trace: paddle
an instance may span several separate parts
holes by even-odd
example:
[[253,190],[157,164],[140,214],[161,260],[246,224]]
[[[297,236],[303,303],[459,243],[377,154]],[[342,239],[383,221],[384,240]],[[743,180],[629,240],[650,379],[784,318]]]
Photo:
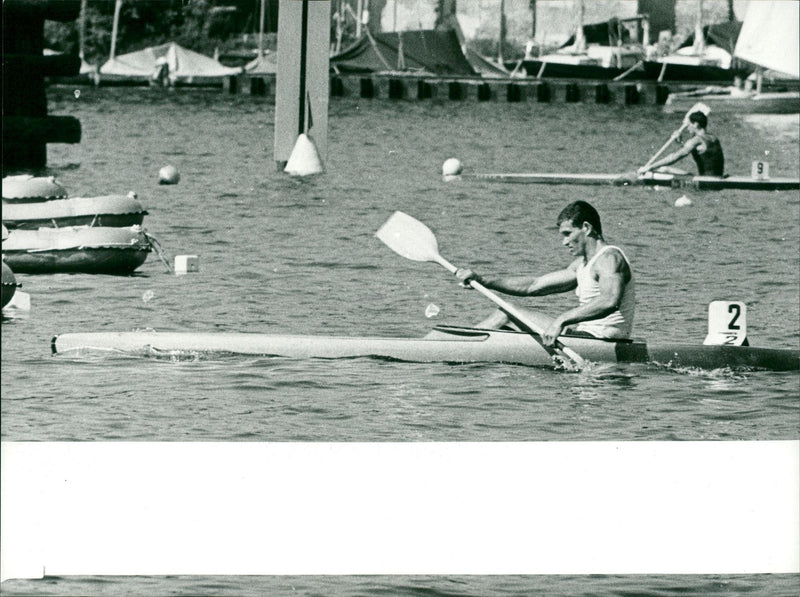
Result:
[[650,159],[645,165],[644,168],[648,167],[678,138],[689,123],[689,115],[695,112],[701,112],[707,116],[711,110],[709,106],[700,102],[691,107],[685,115],[681,126],[677,131],[673,132],[669,139]]
[[[376,237],[401,256],[414,261],[436,262],[455,275],[458,268],[439,255],[437,239],[431,230],[421,222],[402,212],[396,211],[381,227],[376,233]],[[551,355],[555,353],[560,357],[571,361],[578,367],[583,367],[585,360],[573,350],[557,341],[555,348],[544,346],[540,336],[544,331],[515,307],[476,281],[471,279],[470,286],[494,302],[503,311],[529,332],[533,333],[532,337]]]

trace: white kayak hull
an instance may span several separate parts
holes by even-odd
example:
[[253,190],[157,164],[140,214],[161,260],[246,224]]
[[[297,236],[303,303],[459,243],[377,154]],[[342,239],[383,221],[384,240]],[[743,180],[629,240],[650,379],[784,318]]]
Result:
[[[128,332],[68,333],[55,336],[51,344],[54,355],[78,351],[107,351],[144,355],[186,353],[212,353],[285,357],[298,359],[315,358],[333,359],[367,357],[410,362],[447,362],[454,363],[495,362],[535,366],[551,367],[555,365],[552,357],[528,334],[510,331],[488,330],[451,326],[438,326],[424,338],[356,337],[213,332],[209,333],[140,331]],[[800,350],[756,348],[752,347],[672,344],[650,347],[644,341],[616,341],[562,336],[562,342],[588,360],[595,362],[652,362],[681,367],[718,368],[752,368],[776,370],[800,370]]]

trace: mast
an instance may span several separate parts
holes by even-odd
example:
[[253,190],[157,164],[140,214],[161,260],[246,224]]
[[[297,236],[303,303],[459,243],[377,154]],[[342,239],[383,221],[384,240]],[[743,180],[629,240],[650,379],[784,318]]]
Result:
[[336,38],[335,53],[337,54],[341,51],[341,47],[343,32],[343,8],[342,4],[343,0],[337,0],[336,21]]
[[86,16],[87,0],[81,0],[81,4],[79,26],[79,56],[83,65],[85,55],[85,38],[86,20]]
[[584,0],[578,0],[578,21],[575,36],[575,53],[583,53],[586,49],[586,45],[583,28],[585,12],[585,5]]
[[116,0],[115,7],[112,30],[112,35],[110,53],[110,60],[113,60],[115,58],[116,46],[118,31],[118,27],[119,17],[123,0]]
[[693,46],[693,50],[696,55],[701,55],[705,49],[705,42],[703,34],[703,0],[697,0],[695,26],[695,38]]
[[266,0],[261,0],[260,11],[260,17],[259,40],[258,51],[259,57],[264,56],[264,38],[265,16],[265,10]]
[[504,65],[503,48],[505,42],[506,32],[506,24],[504,8],[505,3],[504,0],[500,0],[500,14],[499,33],[498,54],[497,61],[500,66]]

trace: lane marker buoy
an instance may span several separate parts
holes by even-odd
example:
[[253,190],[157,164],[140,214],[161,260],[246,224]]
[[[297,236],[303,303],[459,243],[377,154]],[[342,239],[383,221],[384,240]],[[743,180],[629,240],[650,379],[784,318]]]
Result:
[[180,179],[180,175],[176,168],[172,165],[168,165],[163,167],[159,171],[159,184],[170,185],[178,183]]
[[285,172],[293,176],[304,176],[323,172],[323,166],[316,147],[311,139],[306,134],[300,134],[284,169]]
[[196,255],[177,255],[174,260],[174,273],[177,275],[182,275],[191,272],[199,272],[199,257]]
[[463,169],[462,163],[457,158],[449,158],[443,163],[442,170],[442,176],[445,181],[449,181],[457,178],[462,173]]

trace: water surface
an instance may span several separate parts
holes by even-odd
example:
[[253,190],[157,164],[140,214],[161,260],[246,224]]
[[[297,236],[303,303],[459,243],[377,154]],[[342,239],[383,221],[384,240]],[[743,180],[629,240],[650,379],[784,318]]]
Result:
[[[297,180],[277,171],[272,156],[274,106],[263,99],[204,91],[140,89],[83,89],[78,99],[68,87],[51,88],[49,113],[79,117],[84,131],[80,145],[50,145],[48,162],[72,197],[136,191],[149,212],[144,224],[168,255],[198,254],[201,272],[175,277],[154,254],[133,276],[59,275],[17,276],[33,302],[30,317],[2,322],[2,440],[7,441],[364,441],[796,440],[799,421],[797,373],[676,370],[643,365],[613,365],[578,373],[500,364],[414,364],[362,359],[340,361],[215,357],[169,359],[50,354],[50,339],[55,333],[138,329],[326,334],[423,336],[435,323],[466,324],[480,320],[492,306],[477,293],[462,290],[441,266],[407,261],[390,251],[373,234],[394,210],[404,210],[435,230],[443,257],[489,274],[541,273],[566,266],[570,258],[555,236],[555,216],[568,201],[587,199],[600,210],[607,239],[625,249],[638,280],[635,334],[650,341],[703,342],[708,302],[721,298],[747,303],[750,345],[798,348],[800,313],[800,192],[699,192],[634,188],[524,185],[440,181],[441,162],[455,156],[471,171],[631,172],[657,150],[679,122],[653,106],[417,102],[339,99],[331,103],[326,174]],[[797,576],[540,577],[265,577],[75,578],[4,582],[3,594],[315,594],[548,595],[798,594]],[[799,176],[798,118],[742,117],[712,114],[710,129],[722,138],[730,174],[748,174],[751,162],[767,155],[772,176]],[[517,304],[555,314],[573,304],[573,295],[515,300]],[[158,169],[173,163],[182,175],[178,186],[158,186]],[[690,208],[673,206],[683,193],[693,199]],[[424,315],[431,303],[440,309],[436,318]]]

